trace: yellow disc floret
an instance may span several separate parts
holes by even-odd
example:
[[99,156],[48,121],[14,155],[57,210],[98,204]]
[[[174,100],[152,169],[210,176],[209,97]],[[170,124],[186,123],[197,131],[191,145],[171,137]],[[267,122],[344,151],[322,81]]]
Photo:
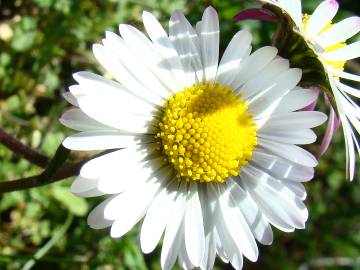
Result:
[[158,130],[156,137],[161,149],[165,154],[168,160],[173,166],[179,178],[187,180],[194,180],[204,182],[223,182],[230,176],[239,175],[241,166],[246,165],[251,158],[253,150],[257,143],[256,132],[256,126],[247,110],[246,101],[242,101],[240,97],[233,94],[233,89],[225,85],[206,83],[197,83],[190,87],[187,87],[182,91],[171,96],[164,104]]
[[[325,65],[329,65],[338,70],[343,71],[346,61],[330,61],[322,58],[320,59]],[[329,52],[342,48],[346,46],[346,42],[340,42],[336,44],[331,46],[325,47],[321,47],[322,52]],[[305,29],[311,17],[310,15],[306,14],[303,17],[303,26]],[[331,21],[317,34],[319,35],[325,32],[326,31],[333,25]],[[315,40],[310,39],[310,43],[314,44]],[[318,51],[316,47],[314,51]]]

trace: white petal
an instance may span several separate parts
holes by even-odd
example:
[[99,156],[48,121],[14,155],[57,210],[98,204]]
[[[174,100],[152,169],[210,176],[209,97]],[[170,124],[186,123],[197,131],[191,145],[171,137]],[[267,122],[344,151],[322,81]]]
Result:
[[355,146],[357,147],[358,144],[350,124],[349,121],[356,122],[358,123],[358,121],[351,110],[348,110],[347,106],[351,103],[346,99],[334,85],[333,86],[334,82],[330,81],[332,85],[333,92],[334,92],[336,100],[338,107],[339,114],[343,129],[345,141],[346,151],[346,176],[352,180],[353,180],[355,168]]
[[78,107],[78,104],[74,95],[70,92],[66,92],[62,93],[62,95],[66,101],[67,101],[72,105]]
[[82,92],[77,93],[76,97],[80,107],[81,99],[84,98],[88,98],[97,100],[100,105],[114,106],[117,111],[121,112],[126,112],[146,115],[152,113],[155,107],[145,101],[140,97],[135,96],[122,86],[114,81],[106,79],[107,78],[88,72],[78,72],[73,75],[74,79],[80,84]]
[[[244,256],[252,261],[256,261],[259,255],[258,248],[253,235],[251,228],[246,219],[243,212],[239,209],[232,207],[238,203],[236,199],[232,197],[230,191],[231,187],[227,186],[228,187],[224,186],[225,191],[228,197],[227,205],[231,207],[228,207],[226,211],[229,211],[229,215],[233,217],[232,221],[234,225],[237,230],[236,234],[239,236],[239,240],[246,245],[250,245],[246,248],[252,251],[243,251]],[[244,235],[241,235],[241,230],[243,230]]]
[[276,178],[290,181],[301,182],[310,181],[314,176],[314,168],[310,167],[302,166],[280,158],[276,156],[272,155],[266,153],[256,149],[253,153],[252,163],[254,164],[271,175]]
[[301,111],[297,112],[292,112],[283,114],[273,115],[266,118],[257,119],[256,122],[261,131],[267,132],[268,131],[270,132],[274,130],[298,130],[317,127],[322,124],[327,120],[327,116],[324,113],[315,111]]
[[216,78],[218,64],[219,52],[219,24],[218,17],[217,13],[214,8],[208,7],[204,12],[202,17],[201,28],[199,34],[203,64],[205,74],[205,78],[207,81],[214,82]]
[[190,270],[194,268],[194,266],[191,262],[187,253],[185,246],[185,241],[182,241],[180,248],[178,254],[179,252],[178,259],[178,265],[179,265],[181,269],[188,270]]
[[[357,140],[352,130],[351,126],[347,117],[351,117],[352,123],[357,122],[357,125],[360,126],[358,119],[353,119],[357,117],[355,117],[353,112],[347,108],[351,103],[343,96],[337,88],[335,84],[334,80],[330,80],[331,85],[338,107],[339,114],[344,134],[346,150],[346,176],[352,181],[354,177],[355,171],[355,147],[359,148]],[[360,127],[359,128],[358,133],[360,129]]]
[[132,93],[138,97],[143,99],[153,104],[162,105],[163,100],[159,95],[154,94],[133,76],[122,64],[116,57],[103,46],[99,44],[95,44],[93,47],[93,52],[96,58],[103,67],[118,81],[131,93]]
[[122,108],[117,105],[117,100],[111,98],[111,96],[106,97],[108,100],[103,99],[101,103],[97,102],[97,97],[83,96],[79,101],[80,108],[89,116],[99,122],[114,128],[127,132],[137,133],[141,134],[148,133],[152,133],[154,128],[152,127],[154,124],[153,115],[140,115],[129,113],[125,113]]
[[74,181],[71,186],[71,192],[80,197],[95,197],[100,196],[106,194],[101,191],[99,191],[97,187],[98,179],[89,179],[78,176]]
[[336,0],[325,0],[319,5],[311,16],[306,26],[305,30],[309,36],[313,36],[317,34],[333,19],[337,12],[339,7],[339,5]]
[[328,30],[323,33],[321,33],[317,39],[321,46],[324,48],[343,42],[355,35],[360,31],[360,17],[354,16],[345,19],[331,26]]
[[299,145],[310,144],[316,141],[317,138],[315,133],[310,129],[296,130],[285,130],[287,129],[281,130],[275,129],[273,130],[268,130],[264,131],[260,130],[257,134],[257,136],[258,136],[265,139],[277,142],[289,144],[297,144]]
[[202,209],[202,213],[204,222],[205,236],[205,252],[200,267],[203,270],[212,269],[215,262],[216,253],[215,238],[215,228],[213,216],[209,200],[210,200],[209,196],[207,193],[206,186],[201,186],[201,184],[198,188],[200,202]]
[[129,49],[133,51],[133,53],[138,55],[142,60],[155,75],[165,85],[168,90],[175,92],[183,88],[178,83],[169,69],[168,64],[162,56],[158,53],[153,44],[144,34],[135,28],[129,25],[120,24],[119,29],[120,33]]
[[271,227],[249,194],[244,191],[233,179],[229,179],[229,189],[232,199],[234,203],[240,210],[244,216],[255,238],[261,243],[265,245],[270,245],[273,240],[273,235]]
[[82,132],[69,136],[64,140],[62,144],[67,148],[72,150],[81,151],[91,151],[107,149],[124,148],[131,144],[135,143],[135,138],[130,135],[121,135],[118,131],[104,130],[98,131],[88,131]]
[[172,42],[180,57],[184,70],[187,74],[187,83],[191,85],[191,84],[195,83],[195,75],[196,73],[199,81],[203,81],[203,70],[201,60],[200,52],[198,49],[199,43],[199,39],[196,33],[190,24],[182,13],[175,11],[172,15],[170,19],[169,26],[169,35]]
[[79,193],[74,193],[76,196],[85,198],[96,197],[104,195],[106,193],[104,193],[100,191],[96,188],[83,192]]
[[[111,220],[115,220],[111,228],[110,236],[116,238],[122,236],[128,232],[145,214],[150,204],[156,195],[158,191],[162,184],[157,180],[154,181],[149,181],[141,186],[117,195],[113,200],[109,202],[105,208],[104,213],[105,218]],[[171,170],[166,168],[164,170],[158,173],[160,178],[164,178],[168,177]]]
[[[124,154],[119,151],[123,151],[127,152],[129,150],[123,149],[125,150],[120,150],[105,154],[99,157],[94,158],[87,162],[81,167],[80,172],[80,176],[90,179],[100,179],[103,173],[102,171],[105,169],[109,169],[113,164],[114,166],[117,162],[118,156],[122,156]],[[118,160],[121,162],[121,159]]]
[[279,76],[276,79],[267,89],[259,93],[250,99],[248,102],[250,110],[256,112],[256,118],[271,114],[278,106],[282,98],[300,82],[302,74],[302,71],[299,69],[290,69]]
[[278,51],[275,47],[267,46],[259,49],[253,53],[245,60],[243,64],[241,64],[238,71],[238,75],[235,80],[231,85],[232,87],[236,88],[238,93],[241,89],[237,89],[240,87],[254,76],[257,76],[260,71],[265,67],[274,59]]
[[233,256],[230,261],[231,265],[237,270],[241,270],[243,267],[243,257],[241,253],[240,252],[236,252]]
[[341,90],[355,97],[360,98],[360,90],[358,89],[353,88],[349,86],[337,81],[336,84],[339,88]]
[[121,62],[123,66],[135,79],[146,87],[147,91],[151,91],[153,95],[154,94],[162,97],[163,98],[169,98],[169,92],[165,86],[155,76],[147,66],[143,63],[142,59],[139,59],[139,55],[132,52],[126,45],[123,39],[117,35],[111,32],[107,31],[106,34],[106,39],[103,40],[105,47],[112,52],[119,62]]
[[92,210],[88,216],[87,221],[88,224],[91,228],[96,229],[102,229],[108,227],[112,225],[114,221],[106,219],[104,215],[104,210],[107,205],[113,198],[112,196],[104,201]]
[[186,205],[186,182],[181,182],[180,186],[175,203],[174,202],[173,214],[166,227],[161,254],[161,266],[163,270],[168,270],[172,269],[179,251],[182,240],[183,242],[184,231],[183,222]]
[[[264,212],[273,225],[281,229],[286,229],[283,231],[288,231],[289,227],[298,228],[304,228],[307,217],[307,212],[304,208],[303,204],[300,199],[296,199],[295,194],[293,193],[278,181],[272,178],[267,174],[253,168],[249,166],[243,169],[243,173],[246,177],[242,178],[245,186],[252,196],[257,202]],[[283,227],[282,221],[288,226]]]
[[[235,242],[230,230],[228,226],[232,226],[233,234],[236,230],[230,222],[227,213],[223,211],[219,200],[220,196],[219,192],[217,189],[217,185],[209,184],[208,183],[207,187],[209,198],[216,228],[215,232],[217,236],[215,237],[217,252],[221,259],[226,263],[230,262],[235,269],[241,269],[243,264],[242,252]],[[227,221],[227,224],[224,222]]]
[[[104,172],[112,170],[115,171],[122,170],[129,175],[143,173],[144,175],[151,174],[153,170],[143,165],[140,165],[141,162],[145,160],[147,156],[152,153],[148,151],[140,151],[139,146],[132,146],[127,148],[109,153],[92,159],[83,165],[80,171],[80,175],[86,178],[96,179],[97,178],[101,178]],[[139,166],[144,166],[140,171]],[[134,170],[134,172],[130,171]]]
[[239,247],[241,251],[248,259],[252,261],[256,261],[258,256],[258,251],[256,243],[249,227],[244,217],[240,211],[232,206],[235,203],[231,200],[228,187],[223,189],[221,185],[218,185],[219,190],[218,193],[220,205],[224,220],[229,232],[237,246]]
[[[126,156],[126,163],[120,164],[114,168],[106,170],[102,174],[98,182],[97,188],[101,191],[107,194],[115,194],[127,191],[137,186],[141,185],[145,182],[154,174],[158,174],[157,171],[164,165],[160,157],[152,160],[147,160],[143,162],[138,161],[130,156]],[[121,152],[126,155],[126,151]],[[119,157],[118,161],[122,160]]]
[[193,265],[197,267],[199,266],[203,258],[205,250],[205,240],[203,218],[197,188],[197,184],[190,184],[185,215],[185,238],[186,250],[190,260]]
[[305,150],[297,146],[274,142],[259,138],[258,143],[261,147],[270,152],[270,153],[283,158],[304,166],[312,167],[316,167],[318,163],[316,159],[312,154]]
[[[134,154],[129,151],[125,151],[128,149],[124,149],[114,157],[116,158],[112,163],[111,168],[103,168],[104,171],[101,175],[98,185],[99,190],[108,194],[113,194],[123,192],[142,185],[145,182],[155,176],[161,179],[161,181],[166,181],[166,175],[163,175],[161,168],[165,166],[162,157],[153,157],[149,161],[149,156],[140,161],[141,155]],[[84,174],[89,172],[87,171],[81,170],[80,173]],[[110,166],[107,163],[106,166]]]
[[283,97],[273,113],[275,114],[279,114],[299,110],[303,108],[316,101],[317,97],[318,99],[319,92],[312,89],[304,89],[300,88],[300,89],[293,90]]
[[186,77],[183,71],[183,67],[178,54],[173,45],[167,34],[161,25],[155,17],[151,13],[144,11],[143,14],[143,22],[146,30],[149,36],[159,53],[163,58],[165,62],[167,62],[170,69],[181,88],[188,84],[184,83],[187,77]]
[[[69,86],[69,90],[72,97],[76,99],[77,96],[80,96],[86,94],[86,92],[79,86],[81,85],[75,84],[77,85],[73,85]],[[81,72],[77,72],[81,74],[82,73],[86,73],[84,74],[88,73],[92,74],[94,73],[83,71]],[[79,106],[76,100],[76,107],[80,107]],[[98,76],[100,77],[102,76],[96,75],[94,76]]]
[[151,204],[147,212],[142,225],[140,237],[141,248],[144,253],[149,253],[153,251],[159,241],[172,214],[173,208],[175,201],[175,196],[177,192],[177,188],[178,184],[175,182],[166,187],[159,193]]
[[90,179],[79,176],[77,176],[73,182],[71,186],[71,192],[75,193],[79,193],[87,191],[97,187],[97,185],[98,179]]
[[272,114],[276,109],[279,105],[283,97],[293,89],[300,82],[302,73],[300,69],[289,69],[288,71],[284,72],[279,76],[276,79],[267,89],[259,93],[255,96],[248,100],[249,106],[249,111],[254,114],[256,118]]
[[346,150],[346,173],[348,179],[349,177],[350,181],[352,181],[354,177],[355,171],[355,160],[356,162],[355,154],[355,150],[354,141],[355,141],[352,136],[352,130],[350,125],[348,121],[344,116],[344,115],[340,114],[341,122],[342,123],[345,140]]
[[206,224],[209,231],[212,235],[216,253],[217,253],[221,260],[225,263],[229,263],[229,256],[236,252],[240,252],[238,248],[236,248],[235,244],[228,232],[224,223],[221,210],[219,204],[218,196],[216,191],[214,187],[214,184],[210,183],[205,186],[205,191],[207,204],[205,207],[207,210],[207,216],[209,216],[211,221],[210,226],[212,226],[211,230],[208,224]]
[[59,120],[64,126],[80,131],[103,130],[112,130],[112,128],[101,123],[95,120],[88,116],[78,108],[73,108],[64,112]]
[[333,51],[322,53],[320,56],[325,59],[329,61],[342,61],[354,59],[360,57],[360,41],[347,45],[344,47]]
[[251,46],[252,36],[248,31],[243,30],[236,33],[228,45],[221,59],[218,70],[217,76],[217,80],[223,84],[230,85],[237,75],[237,70],[240,63],[249,56]]
[[116,195],[114,199],[106,206],[104,214],[105,217],[110,220],[121,220],[115,234],[119,237],[128,231],[145,213],[145,211],[152,200],[156,194],[158,190],[160,185],[158,180],[157,182],[148,180],[148,181],[141,184],[138,188],[134,188],[122,193]]
[[[353,74],[341,71],[332,67],[328,65],[325,67],[332,73],[336,76],[339,77],[349,80],[356,81],[356,82],[360,82],[360,76],[358,75]],[[336,80],[336,78],[331,78],[332,80]]]
[[[202,24],[202,21],[201,20],[197,22],[195,28],[195,30],[198,36],[200,36]],[[200,37],[199,39],[199,50],[201,50]],[[202,55],[201,56],[202,58]]]
[[241,87],[240,93],[243,99],[247,99],[261,91],[265,91],[268,89],[278,81],[279,75],[283,73],[289,69],[289,61],[281,58],[277,58],[268,64],[264,69],[260,71],[258,75],[246,82],[244,86]]
[[305,188],[302,183],[293,182],[287,181],[282,181],[283,186],[284,185],[294,193],[299,199],[304,200],[306,199],[307,194]]

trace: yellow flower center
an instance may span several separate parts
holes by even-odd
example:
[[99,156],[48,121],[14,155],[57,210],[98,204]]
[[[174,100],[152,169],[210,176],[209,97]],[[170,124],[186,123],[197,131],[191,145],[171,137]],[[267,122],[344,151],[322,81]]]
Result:
[[240,167],[246,165],[251,158],[253,150],[257,143],[256,130],[256,125],[252,120],[252,115],[247,112],[246,101],[242,101],[239,95],[234,95],[234,89],[226,85],[207,83],[197,83],[171,96],[164,103],[159,125],[159,130],[156,137],[161,149],[165,154],[169,162],[173,165],[178,178],[203,182],[215,182],[222,183],[230,176],[240,175]]
[[[329,52],[333,51],[337,49],[342,48],[346,46],[346,42],[341,42],[337,44],[330,46],[326,47],[322,47],[313,39],[309,40],[309,41],[312,45],[316,53]],[[325,65],[329,65],[338,70],[342,70],[343,72],[346,61],[331,61],[321,58],[320,59]],[[303,17],[303,25],[304,29],[305,29],[311,17],[310,15],[306,14]],[[329,29],[332,25],[332,22],[329,22],[319,33],[319,34],[323,33]]]

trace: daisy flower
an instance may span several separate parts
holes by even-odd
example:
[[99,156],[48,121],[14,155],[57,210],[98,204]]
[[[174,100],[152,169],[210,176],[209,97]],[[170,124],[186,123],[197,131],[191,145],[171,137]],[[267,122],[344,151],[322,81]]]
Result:
[[96,44],[93,49],[96,58],[116,81],[88,72],[80,72],[73,75],[78,85],[73,85],[65,97],[74,107],[63,114],[60,120],[64,125],[80,132],[65,139],[63,143],[68,149],[86,151],[109,149],[114,151],[86,162],[71,187],[73,193],[85,197],[108,195],[107,199],[95,208],[88,216],[88,224],[95,229],[110,227],[110,236],[116,238],[121,237],[143,220],[139,237],[142,251],[148,253],[153,251],[162,237],[161,263],[162,269],[171,269],[177,259],[181,269],[197,268],[212,269],[216,255],[236,269],[242,269],[243,256],[254,262],[258,257],[257,241],[265,245],[271,244],[273,239],[271,224],[282,231],[289,232],[304,228],[308,213],[303,201],[307,195],[302,183],[312,179],[317,160],[310,153],[298,146],[314,142],[317,138],[311,129],[327,120],[325,114],[313,111],[301,112],[296,111],[310,104],[317,98],[313,91],[297,87],[302,75],[301,70],[289,68],[289,61],[277,56],[277,48],[263,47],[251,53],[251,34],[245,31],[238,32],[231,41],[218,64],[219,52],[219,23],[216,11],[209,6],[194,29],[180,11],[171,16],[168,34],[154,16],[147,12],[143,12],[143,22],[149,38],[132,26],[123,24],[119,26],[120,36],[108,31],[102,45]]
[[[323,67],[336,104],[336,108],[342,127],[344,133],[346,148],[346,169],[347,176],[352,181],[354,177],[356,158],[356,151],[360,154],[359,142],[356,137],[360,134],[360,108],[352,97],[360,98],[360,91],[344,83],[341,79],[351,80],[356,82],[360,82],[360,76],[348,73],[344,71],[345,64],[348,60],[360,57],[360,42],[358,41],[348,45],[346,41],[357,34],[360,30],[360,17],[356,16],[347,18],[337,23],[332,22],[339,8],[339,3],[335,0],[326,0],[320,3],[312,15],[304,14],[302,12],[301,0],[260,0],[260,2],[277,6],[290,17],[294,25],[294,29],[304,40],[316,55]],[[320,151],[320,155],[324,153],[329,145],[333,134],[338,125],[338,120],[334,110],[331,106],[330,113],[329,124]],[[261,19],[273,19],[265,9],[256,10],[255,8],[242,14],[237,15],[238,19],[258,18]]]

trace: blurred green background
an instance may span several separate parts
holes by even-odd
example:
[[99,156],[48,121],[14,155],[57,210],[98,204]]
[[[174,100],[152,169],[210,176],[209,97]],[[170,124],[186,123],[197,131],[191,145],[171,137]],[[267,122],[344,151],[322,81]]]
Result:
[[[133,24],[142,29],[141,13],[144,9],[153,12],[166,26],[170,14],[177,9],[183,11],[192,23],[198,21],[206,5],[212,5],[219,11],[221,32],[221,50],[223,51],[233,34],[241,28],[249,29],[254,34],[254,48],[269,44],[274,25],[255,22],[232,23],[232,16],[245,7],[255,6],[252,1],[239,0],[235,1],[219,0],[207,1],[171,0],[146,1],[134,0],[4,0],[0,0],[0,125],[28,145],[49,156],[53,154],[64,137],[72,132],[59,124],[58,118],[67,105],[60,96],[73,83],[72,73],[82,70],[102,71],[92,55],[91,45],[101,40],[106,30],[117,31],[117,26],[120,22]],[[74,196],[68,191],[72,178],[51,185],[25,191],[10,193],[0,196],[0,269],[159,269],[159,246],[153,254],[143,256],[137,244],[137,228],[121,239],[110,239],[107,230],[91,230],[86,223],[87,213],[103,198],[83,200]],[[358,173],[353,184],[345,180],[345,161],[342,132],[338,131],[332,145],[318,167],[315,179],[306,185],[308,192],[307,204],[310,214],[306,229],[289,234],[277,231],[273,245],[269,247],[260,246],[260,255],[258,263],[245,262],[244,269],[360,269],[360,186]],[[15,155],[0,145],[0,181],[4,181],[37,174],[40,169]],[[356,0],[340,1],[341,9],[336,20],[360,13],[360,2]],[[312,11],[319,4],[319,0],[303,0],[305,10]],[[217,260],[217,269],[232,269]],[[82,153],[75,153],[71,158],[76,159],[84,157]],[[356,62],[349,68],[358,69]],[[318,129],[320,135],[324,129]],[[315,152],[317,147],[309,149]]]

